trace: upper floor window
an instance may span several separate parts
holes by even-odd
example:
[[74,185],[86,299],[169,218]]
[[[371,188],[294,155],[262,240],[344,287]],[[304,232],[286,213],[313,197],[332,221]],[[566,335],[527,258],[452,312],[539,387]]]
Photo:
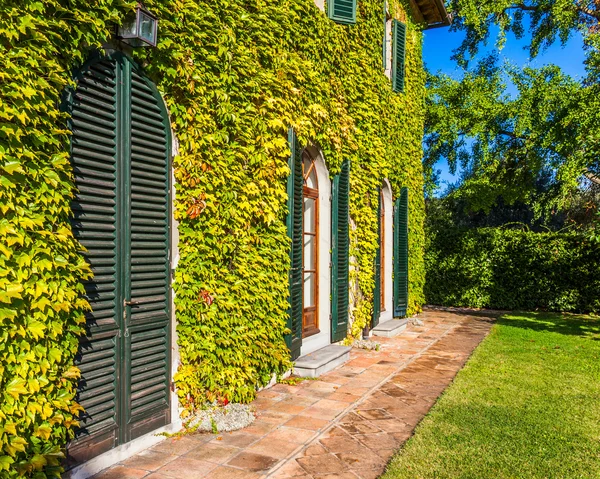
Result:
[[345,24],[355,24],[356,20],[357,0],[327,0],[327,13],[329,18],[338,23]]

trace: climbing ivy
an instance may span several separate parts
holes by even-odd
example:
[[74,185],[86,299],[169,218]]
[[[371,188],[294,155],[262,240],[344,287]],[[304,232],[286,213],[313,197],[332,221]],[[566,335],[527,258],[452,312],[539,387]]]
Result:
[[352,161],[350,213],[355,227],[351,230],[352,282],[352,335],[357,336],[372,315],[374,284],[374,259],[377,246],[377,188],[389,177],[396,195],[402,185],[411,188],[411,259],[410,312],[414,314],[422,303],[423,273],[423,212],[421,150],[424,79],[421,57],[421,35],[398,2],[391,6],[396,17],[409,23],[406,94],[395,94],[382,70],[383,11],[380,0],[360,0],[357,25],[348,27],[332,23],[310,0],[256,1],[227,0],[219,2],[191,1],[146,2],[162,18],[159,48],[142,52],[141,59],[165,96],[179,144],[179,154],[175,160],[176,193],[176,218],[179,222],[180,258],[175,276],[175,286],[181,366],[176,379],[183,408],[190,410],[207,399],[252,400],[256,386],[268,383],[273,372],[282,372],[290,367],[283,339],[287,310],[288,242],[285,229],[287,160],[286,128],[293,126],[302,142],[311,142],[321,147],[330,173],[335,175],[344,159]]
[[[421,147],[424,85],[419,28],[407,18],[404,2],[390,2],[395,17],[408,22],[405,94],[394,93],[381,68],[382,0],[360,0],[356,26],[335,25],[308,0],[146,0],[145,5],[160,16],[158,48],[137,50],[134,55],[163,93],[178,144],[178,154],[173,160],[176,184],[175,217],[178,222],[179,250],[174,282],[180,367],[175,378],[183,409],[188,412],[208,399],[251,401],[257,388],[291,366],[284,341],[287,306],[288,241],[286,231],[287,128],[294,127],[301,141],[320,146],[331,175],[337,173],[343,160],[351,160],[352,334],[356,336],[372,315],[377,222],[377,188],[387,176],[397,196],[402,185],[410,187],[410,314],[418,311],[423,301],[423,213]],[[119,22],[135,3],[122,0],[69,0],[67,9],[63,0],[4,0],[0,6],[0,211],[0,459],[0,477],[59,477],[61,452],[77,423],[78,405],[73,401],[78,373],[73,364],[86,306],[79,281],[89,274],[69,225],[73,180],[68,158],[69,142],[65,117],[60,108],[61,93],[71,84],[73,71],[112,37],[112,25]]]

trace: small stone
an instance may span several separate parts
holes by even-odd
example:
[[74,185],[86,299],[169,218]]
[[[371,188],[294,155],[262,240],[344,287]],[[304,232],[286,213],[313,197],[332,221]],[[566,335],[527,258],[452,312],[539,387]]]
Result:
[[358,339],[360,340],[356,340],[352,343],[352,347],[354,348],[379,351],[380,347],[380,343],[370,340]]
[[215,403],[207,405],[205,409],[199,410],[191,420],[186,424],[186,428],[198,431],[213,432],[228,432],[238,430],[246,427],[253,423],[255,419],[255,415],[251,406],[243,404],[237,404],[231,403],[224,406],[219,406]]

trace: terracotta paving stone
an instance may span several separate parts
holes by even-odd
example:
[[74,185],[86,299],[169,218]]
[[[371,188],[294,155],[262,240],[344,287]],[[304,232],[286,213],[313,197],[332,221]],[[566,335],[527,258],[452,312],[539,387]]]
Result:
[[373,423],[366,421],[361,422],[347,423],[343,423],[339,426],[346,432],[351,435],[355,435],[374,434],[383,431]]
[[195,459],[185,456],[183,456],[178,459],[169,463],[161,468],[157,472],[164,475],[179,479],[199,479],[207,477],[208,473],[217,467],[217,464],[205,461]]
[[148,474],[147,470],[133,468],[127,467],[120,465],[118,465],[106,470],[95,476],[94,475],[94,479],[138,479],[142,478]]
[[320,419],[332,420],[338,416],[341,412],[341,410],[333,410],[315,407],[311,407],[304,410],[303,414],[314,417]]
[[268,435],[245,450],[250,452],[280,459],[287,457],[291,453],[295,451],[299,446],[299,444],[294,442],[284,441]]
[[306,456],[317,455],[328,454],[328,452],[321,444],[315,443],[313,443],[307,447],[304,452],[305,457]]
[[291,427],[316,431],[323,428],[329,424],[328,420],[316,418],[309,416],[299,415],[294,417],[284,424],[287,427]]
[[310,477],[315,477],[315,479],[357,479],[358,475],[357,477],[353,472],[344,472],[346,473],[339,474],[329,475],[331,474],[323,475],[312,476]]
[[490,330],[495,315],[437,311],[428,310],[420,316],[424,324],[418,327],[410,325],[403,334],[395,338],[376,338],[381,347],[379,351],[351,350],[349,362],[314,381],[302,381],[296,385],[280,384],[259,392],[254,403],[257,418],[252,425],[240,432],[218,434],[195,434],[178,438],[169,438],[149,449],[98,475],[95,479],[260,479],[374,479],[380,476],[394,453],[412,434],[416,426],[466,362],[473,350]]
[[269,411],[261,411],[257,414],[257,418],[259,418],[264,421],[269,422],[280,425],[285,423],[291,419],[300,416],[280,412],[278,411],[273,411],[267,410]]
[[290,427],[286,427],[282,426],[268,434],[266,437],[270,437],[279,440],[291,442],[298,444],[304,444],[315,435],[315,432],[307,429],[303,429]]
[[242,452],[226,463],[229,465],[252,471],[266,471],[278,463],[278,459],[272,457],[250,452]]
[[152,449],[148,449],[129,459],[124,461],[122,464],[130,468],[146,470],[147,471],[154,471],[175,459],[176,459],[180,456],[165,453]]
[[246,447],[258,440],[258,436],[250,434],[246,434],[242,432],[237,432],[235,433],[225,433],[221,436],[217,436],[210,444],[227,445],[242,448]]
[[209,479],[257,479],[261,477],[258,473],[251,472],[247,470],[243,470],[237,469],[230,467],[224,466],[220,466],[210,472]]
[[194,440],[186,437],[176,437],[174,438],[168,438],[154,446],[153,446],[152,450],[174,455],[182,455],[197,447],[199,443]]
[[294,460],[285,464],[277,470],[273,477],[282,478],[280,479],[286,478],[304,476],[308,473],[298,464],[298,462]]
[[345,435],[341,435],[322,439],[320,440],[320,444],[326,448],[330,452],[335,454],[344,452],[360,454],[365,448],[361,443],[354,439]]
[[240,448],[210,443],[201,445],[187,453],[185,457],[190,457],[194,459],[203,460],[218,464],[224,463],[236,454],[240,452]]
[[393,417],[387,410],[383,409],[361,409],[357,410],[357,414],[368,420],[377,420],[390,419]]
[[390,434],[384,433],[378,433],[374,434],[369,434],[355,435],[354,438],[358,440],[362,444],[375,451],[382,449],[394,449],[399,446],[398,441],[395,437]]
[[315,475],[334,474],[344,472],[346,468],[343,462],[336,456],[332,454],[324,454],[326,455],[308,456],[298,458],[297,461],[301,466],[304,469],[310,474]]
[[361,399],[360,395],[351,394],[344,392],[340,392],[339,390],[334,393],[328,396],[327,398],[328,400],[339,401],[347,403],[353,403]]
[[277,425],[271,422],[265,421],[261,418],[257,418],[254,423],[244,429],[244,433],[249,434],[257,435],[259,436],[263,436],[273,430]]
[[315,403],[313,407],[327,410],[332,412],[337,411],[335,412],[340,412],[346,409],[350,405],[346,402],[327,399],[322,399]]
[[276,411],[285,413],[290,414],[299,414],[303,412],[306,408],[305,406],[300,406],[288,403],[279,402],[269,409],[271,411]]

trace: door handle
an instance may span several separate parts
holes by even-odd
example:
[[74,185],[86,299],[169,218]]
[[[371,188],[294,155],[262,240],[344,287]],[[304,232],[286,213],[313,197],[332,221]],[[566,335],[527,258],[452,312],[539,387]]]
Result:
[[129,306],[135,306],[144,304],[148,303],[161,301],[165,299],[165,298],[166,297],[158,295],[160,296],[153,296],[149,297],[141,298],[137,300],[128,301],[126,300],[123,301],[123,305],[124,307]]

